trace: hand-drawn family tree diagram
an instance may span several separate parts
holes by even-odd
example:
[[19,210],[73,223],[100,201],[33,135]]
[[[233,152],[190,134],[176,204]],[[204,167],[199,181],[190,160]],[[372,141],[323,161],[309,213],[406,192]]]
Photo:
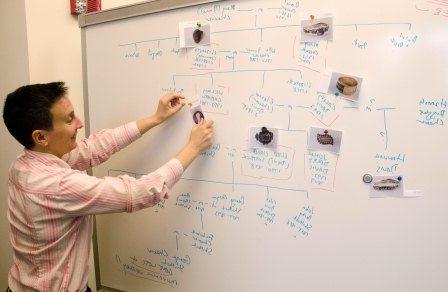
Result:
[[[93,172],[98,175],[140,177],[168,160],[188,137],[189,129],[202,118],[214,120],[216,134],[214,144],[201,154],[164,201],[152,208],[134,215],[110,215],[98,219],[100,268],[106,286],[133,291],[145,291],[150,287],[158,291],[297,291],[304,287],[317,291],[397,291],[399,286],[415,292],[422,286],[412,279],[404,285],[401,279],[417,277],[436,258],[447,258],[447,252],[430,252],[427,258],[414,253],[424,241],[425,226],[448,218],[439,211],[443,190],[441,178],[448,157],[444,148],[446,141],[448,18],[448,1],[407,1],[366,3],[346,1],[336,3],[278,0],[264,1],[222,1],[144,16],[88,31],[87,42],[98,43],[98,49],[87,50],[90,122],[92,129],[99,129],[114,119],[109,113],[94,115],[102,101],[92,101],[98,96],[106,96],[108,104],[124,122],[147,112],[149,95],[153,105],[164,92],[179,92],[193,103],[193,110],[185,110],[146,140]],[[432,285],[448,288],[436,270]],[[375,275],[392,273],[394,280],[382,282]],[[349,284],[335,279],[347,279],[349,274],[360,279]],[[114,79],[116,84],[107,89],[92,84],[105,84]],[[436,236],[440,242],[448,243],[445,232]],[[374,278],[381,283],[365,289]],[[378,271],[377,262],[383,262],[387,268]],[[328,279],[330,283],[317,283],[320,277]],[[325,262],[333,268],[319,270]],[[427,217],[433,211],[438,219]],[[404,242],[412,244],[403,250]],[[398,255],[402,262],[392,259]]]

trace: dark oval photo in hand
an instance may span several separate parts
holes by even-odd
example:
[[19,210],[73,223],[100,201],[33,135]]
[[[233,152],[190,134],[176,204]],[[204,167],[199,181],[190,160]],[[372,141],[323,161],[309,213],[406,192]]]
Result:
[[196,111],[193,116],[193,119],[196,124],[199,124],[200,121],[204,120],[204,116],[202,112],[200,111]]

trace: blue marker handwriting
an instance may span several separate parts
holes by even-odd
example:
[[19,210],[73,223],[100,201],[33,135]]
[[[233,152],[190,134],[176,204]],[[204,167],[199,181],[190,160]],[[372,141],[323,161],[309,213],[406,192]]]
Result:
[[258,218],[263,222],[263,224],[267,226],[273,224],[276,216],[275,210],[277,205],[277,201],[267,195],[265,199],[263,207],[261,207],[257,213]]
[[266,113],[272,113],[274,108],[274,100],[272,97],[262,94],[259,92],[254,92],[256,93],[251,94],[247,101],[242,103],[242,107],[245,112],[252,116],[257,117],[264,115]]
[[421,98],[418,105],[419,109],[418,108],[419,114],[417,121],[418,123],[429,126],[441,126],[445,125],[446,121],[446,113],[448,102],[448,100],[444,98]]
[[201,157],[206,158],[213,158],[220,152],[221,148],[221,144],[217,143],[218,144],[214,144],[209,148],[205,150],[200,153]]
[[405,33],[400,33],[400,35],[398,36],[392,37],[390,40],[393,46],[394,46],[397,48],[408,48],[412,46],[417,42],[418,36],[416,35],[409,35]]
[[209,255],[213,254],[213,244],[214,236],[212,233],[208,233],[206,232],[193,229],[190,234],[190,235],[193,240],[193,242],[191,246],[202,253]]
[[354,47],[359,49],[364,50],[367,48],[367,41],[363,41],[358,39],[355,39],[352,44],[353,44]]
[[398,167],[405,162],[405,159],[406,155],[401,153],[394,154],[382,153],[378,153],[373,157],[376,161],[377,166],[376,173],[381,174],[393,174],[398,172]]
[[280,146],[275,150],[271,150],[260,148],[252,148],[242,151],[241,160],[242,158],[242,171],[243,175],[253,177],[261,178],[284,179],[289,179],[292,174],[292,164],[294,160],[293,158],[295,153],[294,149],[282,146]]
[[276,55],[276,49],[271,47],[267,48],[257,47],[259,48],[247,48],[243,51],[239,52],[242,54],[246,54],[248,56],[248,60],[252,63],[272,63],[273,59],[273,55]]
[[305,64],[312,65],[317,59],[319,55],[319,46],[320,46],[318,42],[305,42],[307,43],[302,43],[299,48],[299,54],[298,59],[300,63]]
[[212,69],[216,67],[216,63],[218,59],[216,50],[207,48],[199,47],[195,47],[194,50],[195,57],[194,58],[193,65],[192,63],[193,68],[204,69]]
[[307,81],[303,81],[290,78],[287,82],[286,81],[287,85],[291,86],[293,92],[296,93],[308,93],[308,92],[311,87],[311,82]]
[[327,95],[319,93],[317,97],[316,103],[311,105],[310,108],[311,113],[322,122],[327,121],[334,120],[334,119],[337,115],[337,108],[336,104],[337,100],[333,95]]
[[207,7],[201,7],[197,9],[197,15],[203,17],[204,17],[207,22],[219,22],[231,20],[233,15],[234,14],[236,9],[236,5],[234,4],[226,5],[217,4]]
[[294,237],[300,236],[307,237],[309,236],[313,226],[312,227],[311,221],[315,214],[315,210],[312,206],[306,205],[299,211],[299,213],[287,220],[287,226],[293,230],[294,232]]
[[219,194],[212,196],[212,200],[211,207],[215,209],[214,215],[219,219],[232,221],[237,223],[240,219],[241,213],[245,204],[245,197],[242,195],[232,195],[223,193],[225,194]]
[[300,1],[298,1],[284,0],[284,1],[281,6],[278,10],[279,10],[276,16],[276,18],[280,20],[284,20],[293,18],[297,14],[299,10],[298,9],[300,5]]

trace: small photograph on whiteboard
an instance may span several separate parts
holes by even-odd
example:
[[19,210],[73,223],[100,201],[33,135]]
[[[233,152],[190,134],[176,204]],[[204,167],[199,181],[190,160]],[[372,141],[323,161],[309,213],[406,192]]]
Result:
[[211,31],[210,24],[193,21],[187,22],[181,22],[179,25],[179,32],[180,46],[181,48],[190,47],[194,47],[201,46],[210,45],[210,39]]
[[194,105],[190,110],[190,112],[192,116],[192,118],[195,124],[199,124],[202,120],[205,120],[205,117],[203,113],[202,109],[200,105]]
[[273,149],[277,148],[278,140],[278,129],[274,128],[262,127],[251,127],[249,133],[250,131],[250,140],[249,138],[251,148],[271,148]]
[[381,176],[373,176],[373,180],[370,184],[370,197],[384,197],[389,196],[402,197],[404,194],[404,188],[403,177],[399,175],[385,175]]
[[342,131],[333,129],[315,127],[311,127],[309,131],[308,148],[309,150],[322,151],[327,151],[339,154],[340,152],[342,137]]
[[361,87],[362,81],[363,79],[359,77],[345,74],[337,72],[332,72],[332,73],[328,88],[327,93],[337,95],[341,97],[350,101],[357,102],[359,98],[359,94]]
[[301,42],[308,42],[329,41],[333,41],[333,17],[330,15],[320,16],[316,16],[310,15],[307,19],[301,20]]

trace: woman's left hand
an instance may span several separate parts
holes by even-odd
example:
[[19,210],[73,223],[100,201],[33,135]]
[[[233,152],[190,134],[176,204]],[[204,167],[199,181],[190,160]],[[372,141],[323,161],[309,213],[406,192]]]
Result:
[[185,104],[185,97],[182,96],[176,93],[170,92],[171,93],[167,93],[160,98],[159,102],[155,116],[159,123],[163,122],[179,111]]

